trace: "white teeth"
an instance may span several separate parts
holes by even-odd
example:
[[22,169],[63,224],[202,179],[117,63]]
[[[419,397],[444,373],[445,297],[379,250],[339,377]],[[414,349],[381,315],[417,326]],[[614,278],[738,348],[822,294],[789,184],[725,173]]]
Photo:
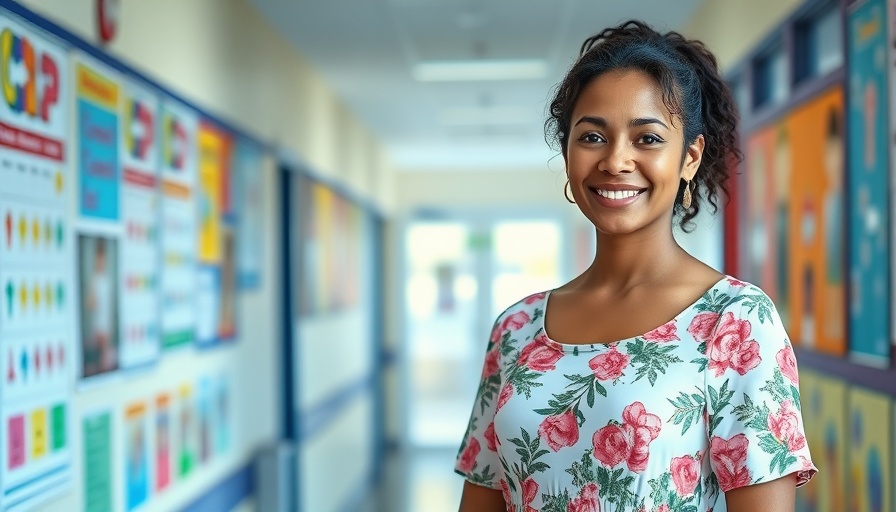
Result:
[[633,197],[639,194],[639,191],[634,190],[616,191],[604,190],[598,189],[597,191],[599,195],[612,200],[619,200],[628,198]]

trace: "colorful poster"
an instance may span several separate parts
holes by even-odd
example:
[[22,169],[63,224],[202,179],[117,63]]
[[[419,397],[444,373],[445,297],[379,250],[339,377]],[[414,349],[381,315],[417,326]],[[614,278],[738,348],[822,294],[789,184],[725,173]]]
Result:
[[219,264],[222,256],[221,239],[221,224],[224,212],[224,176],[229,174],[231,139],[221,130],[206,122],[199,125],[198,140],[198,155],[199,185],[197,189],[199,209],[199,243],[198,254],[199,262],[205,264]]
[[217,380],[214,392],[214,419],[213,417],[215,444],[215,454],[222,455],[229,451],[231,434],[230,403],[231,399],[230,394],[230,384],[228,374],[221,374]]
[[118,115],[120,90],[117,74],[101,65],[79,55],[74,64],[76,97],[76,110],[78,143],[77,154],[79,187],[78,202],[78,212],[84,218],[117,221],[119,217],[119,183],[120,177],[118,147]]
[[304,249],[302,253],[302,275],[297,277],[301,283],[300,311],[302,315],[317,315],[352,308],[357,304],[359,290],[360,262],[358,251],[361,243],[363,214],[361,210],[327,187],[307,179],[295,180],[300,188],[299,217],[304,224]]
[[177,476],[181,479],[186,478],[193,470],[196,464],[198,453],[198,431],[194,399],[191,385],[185,384],[179,388],[174,410],[175,432],[176,447],[174,453],[176,458]]
[[263,223],[262,157],[259,148],[245,139],[238,139],[235,147],[233,159],[234,184],[232,188],[237,218],[236,238],[237,246],[236,260],[238,267],[238,281],[240,289],[254,289],[260,286],[261,266],[264,260]]
[[84,494],[84,512],[107,512],[113,510],[112,451],[111,447],[112,425],[110,412],[106,411],[85,415],[82,421],[83,456]]
[[809,512],[837,512],[846,510],[846,478],[848,433],[846,385],[843,381],[825,377],[812,371],[800,369],[800,386],[802,409],[807,439],[813,460],[820,470],[810,483],[800,489],[798,493],[798,510]]
[[197,114],[186,107],[172,101],[163,101],[161,112],[161,175],[162,179],[161,230],[162,262],[161,285],[162,296],[161,313],[162,341],[163,347],[168,348],[192,343],[195,339],[196,291],[197,211],[195,196],[196,180],[196,144]]
[[[889,126],[888,133],[890,142],[888,146],[890,157],[891,191],[896,180],[896,0],[887,0],[888,7],[887,11],[889,28],[888,61],[889,85]],[[890,274],[891,278],[890,307],[896,307],[896,297],[892,294],[896,294],[896,273],[891,270],[896,267],[896,251],[891,251]],[[891,322],[891,336],[892,344],[896,346],[896,322]],[[896,238],[896,223],[891,223],[891,240]],[[896,202],[890,202],[891,216],[896,215]]]
[[199,443],[199,460],[204,464],[210,462],[214,453],[214,431],[212,402],[213,400],[213,384],[211,380],[208,376],[203,376],[199,382],[198,405],[197,409],[198,413]]
[[196,283],[196,344],[201,347],[211,347],[218,343],[217,331],[220,314],[219,308],[220,304],[221,274],[219,266],[210,265],[200,265],[197,270]]
[[[842,235],[842,208],[843,146],[842,128],[843,118],[843,95],[841,87],[835,86],[797,108],[785,119],[787,149],[790,155],[781,158],[790,168],[788,183],[784,190],[788,191],[789,223],[787,282],[788,312],[788,332],[796,344],[824,352],[841,355],[846,353],[845,289],[842,271],[845,251]],[[776,174],[786,172],[776,164]]]
[[891,397],[852,386],[848,394],[849,412],[847,418],[849,425],[848,479],[849,501],[846,510],[861,512],[882,512],[891,510],[892,491],[892,472],[891,468],[892,446],[892,418]]
[[[888,282],[880,277],[887,275],[890,259],[888,246],[889,224],[888,151],[889,147],[887,127],[886,6],[884,0],[865,0],[850,11],[848,22],[848,70],[849,172],[848,189],[851,207],[848,218],[850,235],[849,252],[851,292],[850,297],[850,354],[854,360],[888,368],[890,355],[889,322],[890,311]],[[841,202],[825,205],[836,219],[844,217]],[[838,223],[836,243],[842,242],[842,228]]]
[[149,462],[147,412],[146,404],[142,402],[137,402],[130,405],[125,409],[124,422],[124,439],[126,510],[133,510],[147,501],[149,494]]
[[237,267],[235,259],[236,243],[233,228],[230,223],[223,223],[221,227],[222,249],[222,259],[220,267],[220,283],[218,295],[218,312],[217,339],[221,342],[232,341],[236,338],[237,330],[236,320],[237,310]]
[[171,483],[171,430],[170,397],[168,394],[161,394],[156,397],[155,420],[155,488],[156,492],[164,490]]
[[120,143],[119,148],[122,164],[122,222],[124,227],[120,269],[121,325],[120,364],[123,369],[147,364],[156,360],[160,352],[159,299],[160,267],[159,262],[159,208],[160,204],[158,124],[159,98],[144,87],[130,80],[125,80],[122,87]]
[[114,371],[119,368],[119,341],[118,262],[118,242],[113,238],[83,234],[79,234],[78,239],[79,314],[80,324],[80,377],[85,378]]
[[0,17],[0,80],[6,101],[0,101],[0,217],[3,226],[0,241],[0,398],[0,510],[33,509],[71,481],[72,465],[69,430],[71,366],[74,343],[74,309],[71,295],[74,284],[73,251],[68,214],[73,181],[69,163],[73,148],[67,141],[69,120],[66,107],[71,87],[68,56],[62,46],[40,32],[34,31],[7,17]]

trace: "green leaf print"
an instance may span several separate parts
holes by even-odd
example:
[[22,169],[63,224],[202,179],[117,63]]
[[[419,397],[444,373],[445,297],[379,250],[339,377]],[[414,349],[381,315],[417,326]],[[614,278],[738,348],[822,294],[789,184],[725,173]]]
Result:
[[635,338],[637,340],[627,343],[627,351],[631,359],[631,364],[637,367],[636,372],[635,382],[646,376],[651,384],[651,386],[654,386],[659,373],[665,374],[667,369],[670,364],[683,362],[679,357],[669,354],[676,349],[679,345],[670,344],[646,343],[642,338]]
[[520,465],[514,464],[514,473],[520,482],[525,481],[531,474],[545,471],[550,468],[546,463],[537,460],[550,452],[546,449],[540,447],[541,439],[539,436],[531,437],[526,430],[521,428],[521,437],[508,440],[517,447],[516,452],[520,457]]
[[544,312],[542,309],[536,308],[533,314],[529,323],[534,324],[543,316]]
[[490,467],[488,464],[481,472],[477,473],[474,472],[471,476],[471,481],[480,485],[490,487],[494,481],[495,476],[495,472],[490,472]]
[[501,379],[500,372],[499,372],[481,380],[477,394],[480,398],[479,402],[480,410],[480,414],[484,415],[485,411],[491,404],[492,400],[496,398],[499,394],[501,385]]
[[[708,365],[708,358],[704,357],[702,358],[695,358],[689,362],[698,365],[698,372],[703,373],[706,369]],[[705,353],[705,346],[704,351]]]
[[570,498],[568,490],[564,490],[562,494],[555,495],[543,494],[542,495],[543,506],[541,510],[543,512],[568,512],[568,509]]
[[755,309],[758,309],[758,317],[760,321],[760,324],[764,324],[767,319],[770,323],[774,324],[772,313],[774,306],[769,297],[764,294],[752,294],[750,295],[743,295],[743,306],[747,308],[749,314],[752,314]]
[[540,387],[544,384],[537,381],[542,374],[532,370],[525,366],[515,366],[508,378],[509,383],[513,385],[517,393],[521,393],[525,395],[526,399],[531,399],[531,388]]
[[511,331],[507,331],[503,334],[501,342],[500,352],[503,357],[506,357],[513,353],[516,350],[515,345],[517,340],[511,338]]
[[599,393],[604,397],[608,396],[606,390],[592,373],[588,375],[579,375],[575,374],[563,376],[571,382],[565,387],[569,389],[562,393],[553,395],[553,398],[548,400],[548,407],[533,410],[536,413],[547,416],[564,414],[569,408],[574,410],[579,421],[579,427],[584,423],[584,417],[578,409],[582,399],[585,398],[589,407],[594,407],[595,399],[595,392]]
[[700,312],[712,312],[719,313],[727,306],[739,300],[739,296],[733,299],[728,294],[715,289],[711,289],[705,293],[698,303],[695,305],[695,309]]
[[637,503],[638,497],[630,490],[635,477],[631,475],[621,478],[624,472],[623,468],[610,470],[600,465],[597,468],[597,481],[599,485],[599,496],[609,502],[617,504],[617,511],[626,511],[634,509]]
[[594,468],[594,463],[593,450],[587,450],[583,455],[580,462],[573,462],[571,467],[565,470],[568,473],[574,478],[572,482],[574,487],[583,488],[586,484],[597,481]]
[[782,474],[788,466],[795,463],[797,459],[789,450],[786,444],[782,443],[769,432],[764,432],[759,435],[759,445],[765,452],[774,455],[769,466],[769,472]]
[[708,389],[710,398],[709,407],[711,419],[710,432],[714,431],[724,417],[721,414],[725,407],[729,406],[732,398],[734,394],[734,390],[728,390],[729,379],[726,379],[721,388],[717,389],[709,385]]
[[651,488],[650,499],[656,504],[666,503],[668,494],[672,487],[671,476],[671,472],[665,472],[660,477],[647,481]]
[[785,380],[779,368],[775,367],[773,378],[767,381],[765,385],[759,390],[766,391],[771,394],[775,402],[780,403],[786,400],[793,400],[796,407],[800,410],[799,394],[797,389],[791,385],[789,380],[785,382]]
[[699,423],[705,406],[705,398],[699,393],[699,389],[695,387],[698,391],[689,395],[684,392],[679,392],[679,396],[675,399],[666,399],[675,407],[675,411],[669,421],[677,425],[682,424],[682,436],[686,433],[691,426]]
[[747,426],[760,431],[767,431],[768,427],[767,423],[770,412],[769,408],[763,403],[758,406],[756,406],[748,394],[744,394],[744,403],[738,406],[734,407],[732,411],[735,415],[738,421],[743,422]]

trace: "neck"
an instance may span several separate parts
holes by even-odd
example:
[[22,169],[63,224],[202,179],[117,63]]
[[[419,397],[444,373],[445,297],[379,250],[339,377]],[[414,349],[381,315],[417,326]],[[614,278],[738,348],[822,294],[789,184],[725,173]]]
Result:
[[667,228],[646,233],[639,233],[627,235],[608,235],[597,233],[597,249],[594,262],[584,274],[581,283],[585,288],[599,287],[622,291],[645,284],[660,282],[680,267],[688,254],[677,244],[672,234],[672,230]]

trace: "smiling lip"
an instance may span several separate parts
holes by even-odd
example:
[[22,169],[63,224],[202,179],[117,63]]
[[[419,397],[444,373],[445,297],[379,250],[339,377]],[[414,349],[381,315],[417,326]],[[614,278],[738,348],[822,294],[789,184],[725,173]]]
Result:
[[638,187],[630,185],[614,184],[607,184],[593,187],[589,187],[597,202],[604,207],[615,208],[627,206],[637,201],[646,188]]

